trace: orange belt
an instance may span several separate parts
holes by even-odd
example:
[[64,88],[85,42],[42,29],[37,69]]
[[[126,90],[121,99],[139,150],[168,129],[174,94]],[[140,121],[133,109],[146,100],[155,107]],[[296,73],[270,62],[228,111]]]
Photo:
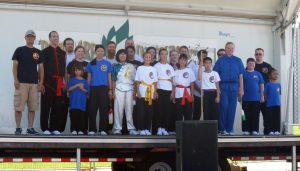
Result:
[[58,75],[54,75],[53,78],[55,78],[57,80],[56,95],[57,96],[62,96],[62,91],[61,91],[64,87],[63,77],[62,77]]
[[153,93],[152,88],[153,84],[148,84],[144,82],[141,82],[141,84],[147,86],[147,88],[145,94],[145,101],[148,101],[148,104],[151,105],[152,105],[152,97]]
[[184,93],[182,98],[181,105],[185,105],[185,99],[189,100],[187,101],[191,103],[192,103],[192,99],[188,91],[188,88],[190,88],[190,86],[176,85],[177,88],[184,88]]
[[171,83],[171,79],[163,78],[158,78],[158,80],[170,81]]

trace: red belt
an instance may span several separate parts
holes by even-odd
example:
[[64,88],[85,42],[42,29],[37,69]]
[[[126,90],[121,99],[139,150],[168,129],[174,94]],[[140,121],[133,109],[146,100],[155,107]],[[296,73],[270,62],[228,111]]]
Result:
[[190,86],[176,85],[177,88],[184,88],[184,93],[182,98],[181,105],[185,105],[185,99],[189,100],[187,101],[191,103],[192,103],[192,99],[188,91],[188,88],[190,88]]
[[57,80],[56,95],[57,96],[62,96],[62,89],[64,88],[64,84],[63,77],[59,75],[58,75],[51,76]]

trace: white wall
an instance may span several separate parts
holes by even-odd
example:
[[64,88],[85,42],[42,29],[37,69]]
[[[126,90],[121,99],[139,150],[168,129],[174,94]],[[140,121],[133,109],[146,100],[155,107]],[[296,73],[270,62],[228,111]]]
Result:
[[[14,89],[13,85],[12,66],[11,57],[16,47],[24,45],[24,34],[27,29],[33,29],[38,33],[37,38],[46,39],[48,33],[52,30],[57,30],[60,34],[61,41],[68,36],[78,39],[92,41],[96,43],[100,43],[103,34],[107,35],[109,30],[113,25],[117,29],[129,18],[130,34],[136,37],[136,43],[149,44],[153,44],[153,37],[160,37],[164,44],[175,45],[181,45],[185,44],[192,47],[196,47],[199,42],[201,47],[220,48],[224,48],[224,44],[228,41],[233,41],[236,45],[236,55],[241,57],[243,61],[254,54],[254,49],[260,47],[265,49],[266,60],[273,65],[273,37],[270,25],[217,22],[202,21],[198,20],[169,19],[140,17],[128,17],[112,15],[90,14],[83,14],[72,12],[55,12],[23,10],[23,9],[16,10],[12,9],[2,9],[0,4],[1,37],[0,46],[0,66],[1,70],[0,75],[1,82],[0,97],[0,133],[13,133],[15,127],[13,105],[13,93]],[[27,114],[23,114],[22,127],[26,128],[27,124]],[[39,129],[39,112],[37,112],[35,127]],[[240,117],[237,117],[236,124],[238,128],[240,124]],[[140,38],[149,38],[149,42],[145,41]],[[162,44],[161,42],[157,42],[158,46]],[[124,47],[122,43],[118,48]],[[95,37],[90,36],[95,34]]]

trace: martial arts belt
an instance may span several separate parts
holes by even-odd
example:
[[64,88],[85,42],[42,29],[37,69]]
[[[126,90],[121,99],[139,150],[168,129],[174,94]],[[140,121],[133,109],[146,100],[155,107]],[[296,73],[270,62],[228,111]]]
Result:
[[148,84],[144,82],[141,82],[141,84],[147,86],[147,88],[145,94],[145,101],[148,101],[148,104],[151,105],[152,105],[152,97],[153,93],[152,88],[153,84]]
[[57,80],[56,95],[57,96],[62,96],[62,90],[64,87],[63,77],[59,75],[58,75],[51,76]]
[[171,79],[165,78],[158,78],[158,80],[162,80],[171,82]]
[[192,103],[192,99],[188,91],[188,88],[190,88],[190,86],[176,85],[177,88],[184,88],[184,93],[182,98],[181,105],[185,105],[185,99],[189,100],[187,101],[191,103]]

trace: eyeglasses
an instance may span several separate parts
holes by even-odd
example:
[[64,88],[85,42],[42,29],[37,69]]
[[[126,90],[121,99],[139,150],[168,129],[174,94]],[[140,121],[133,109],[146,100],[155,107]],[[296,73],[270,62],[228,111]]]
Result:
[[262,53],[257,53],[254,55],[258,56],[262,56]]

